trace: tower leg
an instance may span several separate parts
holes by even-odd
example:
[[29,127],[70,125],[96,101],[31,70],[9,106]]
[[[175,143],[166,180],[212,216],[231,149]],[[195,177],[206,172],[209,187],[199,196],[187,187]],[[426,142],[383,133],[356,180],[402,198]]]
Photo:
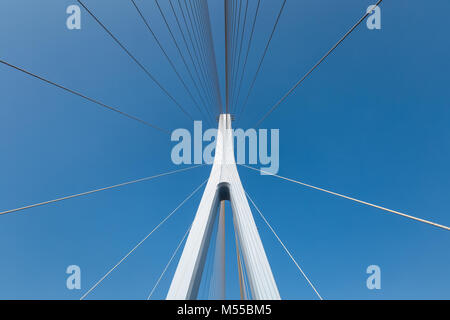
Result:
[[246,195],[240,180],[234,158],[233,133],[231,129],[231,118],[229,114],[222,114],[219,119],[219,123],[214,164],[187,240],[168,293],[167,298],[179,300],[188,299],[196,299],[213,227],[217,212],[219,202],[223,200],[230,200],[236,227],[253,299],[275,300],[280,299],[279,293],[247,200]]
[[226,282],[225,253],[225,200],[220,201],[218,221],[216,240],[215,244],[214,263],[214,268],[209,292],[212,299],[219,300],[225,300],[226,294]]

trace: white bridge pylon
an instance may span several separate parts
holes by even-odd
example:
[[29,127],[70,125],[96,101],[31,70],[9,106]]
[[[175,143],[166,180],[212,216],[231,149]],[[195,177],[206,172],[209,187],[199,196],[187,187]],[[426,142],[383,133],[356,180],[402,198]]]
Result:
[[213,228],[220,202],[225,199],[230,201],[243,258],[250,288],[253,299],[262,300],[280,300],[280,295],[248,203],[246,195],[237,170],[234,154],[234,139],[231,124],[231,115],[222,113],[219,118],[219,123],[214,161],[210,176],[203,195],[169,290],[167,300],[192,300],[197,298],[198,292]]

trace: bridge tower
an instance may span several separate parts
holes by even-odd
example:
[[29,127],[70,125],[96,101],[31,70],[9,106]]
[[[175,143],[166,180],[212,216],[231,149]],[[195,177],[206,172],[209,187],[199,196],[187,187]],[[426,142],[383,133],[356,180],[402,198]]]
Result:
[[234,140],[230,114],[221,114],[219,120],[215,156],[209,179],[196,214],[167,296],[168,300],[189,300],[196,299],[198,292],[212,233],[220,202],[226,200],[230,201],[236,231],[242,254],[251,293],[253,299],[262,300],[279,300],[280,296],[263,246],[249,206],[245,192],[240,180],[234,156]]

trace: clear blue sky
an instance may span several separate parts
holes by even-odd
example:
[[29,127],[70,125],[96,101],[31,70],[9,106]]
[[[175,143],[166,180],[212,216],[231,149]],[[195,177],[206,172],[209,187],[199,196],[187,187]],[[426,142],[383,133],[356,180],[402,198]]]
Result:
[[[450,115],[448,17],[449,1],[385,0],[382,5],[382,30],[369,31],[363,23],[307,81],[263,124],[263,128],[280,128],[280,174],[450,226]],[[252,172],[240,169],[244,186],[326,299],[450,299],[450,233],[436,228]],[[169,137],[0,65],[0,211],[176,169],[171,162]],[[0,299],[77,299],[208,176],[208,166],[164,178],[0,217]],[[0,3],[1,58],[168,129],[193,127],[188,120],[83,10],[81,31],[67,31],[65,10],[74,0],[7,0]],[[289,0],[241,124],[249,128],[358,20],[373,1]],[[93,292],[90,299],[145,299],[194,216],[200,197],[199,193]],[[179,100],[195,113],[188,97],[128,0],[112,1],[88,0],[84,1]],[[254,215],[283,299],[315,299],[312,291],[258,216]],[[245,85],[254,71],[282,0],[265,0],[263,4]],[[221,1],[209,1],[219,70],[223,81],[223,14]],[[233,240],[228,218],[227,242],[229,298],[238,298]],[[171,42],[152,1],[136,0],[166,46]],[[74,263],[82,269],[82,291],[65,289],[65,268]],[[382,271],[382,291],[370,291],[365,287],[367,265],[378,264]],[[164,298],[177,263],[172,265],[153,298]],[[169,55],[176,57],[175,48],[169,47]]]

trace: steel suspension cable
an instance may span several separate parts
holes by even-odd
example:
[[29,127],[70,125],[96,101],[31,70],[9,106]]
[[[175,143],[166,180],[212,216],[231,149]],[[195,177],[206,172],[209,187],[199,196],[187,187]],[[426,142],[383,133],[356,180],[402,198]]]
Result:
[[[194,55],[196,59],[198,68],[202,74],[206,88],[208,88],[208,93],[210,97],[212,105],[214,102],[214,95],[211,90],[211,85],[207,78],[208,78],[205,70],[205,66],[201,59],[201,55],[197,49],[196,42],[195,33],[193,27],[192,20],[189,19],[187,5],[185,1],[186,15],[180,0],[177,0],[178,4],[186,30]],[[192,34],[191,32],[192,29]],[[189,24],[188,21],[189,20]]]
[[207,41],[209,48],[209,54],[211,71],[213,75],[217,100],[218,114],[222,113],[223,106],[222,105],[222,99],[220,90],[220,86],[217,65],[215,52],[212,34],[212,30],[209,12],[209,8],[207,2],[208,1],[201,1],[200,4],[203,11],[203,18],[202,23],[203,25],[203,29],[206,34]]
[[[239,35],[241,19],[242,4],[242,0],[240,0],[238,5],[236,4],[237,8],[236,13],[236,20],[234,23],[234,31],[232,45],[232,62],[230,74],[231,75],[231,79],[230,98],[232,102],[232,93],[234,89],[235,85],[234,79],[234,75],[237,63],[237,50],[239,39]],[[232,112],[233,106],[234,105],[230,105],[230,112]]]
[[183,237],[180,241],[176,248],[165,267],[160,275],[152,289],[147,298],[147,300],[150,300],[153,294],[157,288],[164,275],[171,264],[176,255],[180,248],[182,244],[191,230],[192,224],[189,227]]
[[152,180],[161,177],[170,175],[181,172],[187,171],[204,165],[198,165],[196,166],[182,169],[168,172],[152,176],[130,181],[110,186],[85,192],[63,197],[52,200],[47,201],[34,204],[6,211],[0,212],[0,215],[8,214],[33,208],[66,200],[84,196],[99,192],[117,188],[141,182]]
[[131,53],[105,25],[95,16],[93,12],[89,10],[86,6],[81,0],[77,0],[78,2],[89,14],[110,36],[114,41],[144,72],[169,98],[173,102],[174,102],[179,109],[192,121],[194,120],[193,118],[182,106],[168,91],[153,75],[135,56]]
[[[201,67],[196,65],[197,64],[194,58],[193,53],[195,56],[195,52],[191,52],[186,36],[181,25],[181,22],[177,14],[174,6],[173,5],[172,0],[169,0],[169,4],[172,12],[175,18],[176,23],[179,31],[181,35],[185,46],[189,56],[195,72],[205,95],[205,99],[212,103],[212,99],[210,94],[207,89],[207,82],[205,78],[203,73],[201,71]],[[186,25],[186,29],[188,29],[187,27]],[[188,34],[189,36],[189,31]]]
[[299,181],[278,175],[270,173],[266,171],[241,164],[241,166],[248,168],[252,170],[261,172],[267,175],[273,176],[283,180],[298,184],[306,187],[320,191],[339,197],[349,200],[385,211],[413,220],[434,226],[445,230],[450,231],[450,228],[444,225],[439,224],[423,219],[416,217],[394,210],[390,209],[377,205],[364,201],[348,196],[318,187]]
[[246,106],[255,84],[263,63],[268,51],[271,42],[273,38],[273,36],[279,23],[280,19],[281,16],[285,7],[287,0],[284,0],[281,7],[277,17],[273,28],[267,43],[265,47],[264,52],[261,58],[256,72],[251,83],[249,90],[245,99],[239,115],[239,119],[240,118],[245,109]]
[[130,0],[133,5],[138,13],[141,19],[150,33],[165,57],[174,72],[191,99],[203,118],[210,120],[203,112],[199,104],[193,95],[191,91],[182,77],[171,59],[162,45],[159,39],[151,27],[148,21],[143,14],[141,10],[136,3],[135,0]]
[[[229,43],[228,45],[230,46],[229,53],[229,66],[230,70],[232,69],[233,61],[233,55],[232,55],[234,43],[234,37],[236,22],[235,24],[237,10],[236,9],[237,4],[237,0],[229,0],[229,11],[230,17],[228,27],[229,25]],[[230,80],[230,87],[231,85],[231,78]]]
[[230,40],[231,42],[230,35],[230,0],[224,0],[224,11],[225,29],[224,27],[225,35],[225,71],[226,103],[226,113],[228,114],[230,110],[230,79],[229,74],[230,76]]
[[[210,54],[209,52],[210,48],[207,46],[208,37],[206,35],[205,31],[202,27],[200,16],[200,11],[196,5],[194,0],[189,0],[189,6],[193,23],[196,27],[194,28],[198,46],[199,52],[201,52],[206,74],[208,78],[208,82],[210,86],[211,91],[215,99],[214,101],[214,105],[218,105],[218,98],[217,92],[215,87],[214,78],[211,65],[211,60],[207,58]],[[189,12],[186,5],[187,12]],[[191,2],[194,1],[194,5]]]
[[[166,16],[160,5],[158,0],[155,0],[155,2],[161,15],[163,19],[167,29],[173,42],[176,47],[179,54],[188,73],[190,78],[196,89],[198,95],[202,101],[202,102],[206,109],[207,104],[206,100],[208,100],[208,96],[205,92],[201,93],[199,86],[194,78],[191,68],[189,68],[188,64],[184,55],[177,40],[174,35],[172,29],[169,24],[167,20]],[[200,83],[200,86],[202,86],[200,78],[198,78]],[[197,71],[197,75],[198,77],[198,73]],[[202,89],[204,89],[203,86]],[[195,65],[194,68],[195,70]]]
[[237,22],[238,16],[239,0],[232,0],[230,8],[231,8],[230,30],[229,37],[230,41],[229,42],[230,49],[229,50],[229,88],[230,102],[229,109],[230,107],[229,113],[233,112],[232,111],[232,103],[231,105],[232,98],[231,94],[233,86],[233,78],[232,76],[234,68],[235,58],[234,53],[234,49],[236,41],[236,36]]
[[184,0],[184,4],[186,16],[192,31],[192,37],[194,40],[195,47],[197,51],[200,63],[203,68],[209,84],[210,84],[210,76],[208,72],[207,65],[204,52],[202,49],[202,39],[199,32],[199,26],[197,23],[192,4],[191,0]]
[[[188,5],[188,0],[184,0],[184,10],[181,4],[182,1],[178,0],[179,5],[186,27],[189,32],[189,36],[191,40],[191,44],[196,55],[198,60],[198,64],[201,68],[201,69],[205,76],[206,82],[207,83],[212,97],[215,97],[211,88],[211,84],[207,70],[206,63],[204,59],[204,55],[200,45],[197,29],[194,25],[194,21],[192,7],[190,0]],[[188,9],[191,8],[191,10]]]
[[109,110],[131,119],[147,126],[165,133],[166,134],[170,135],[170,131],[161,128],[137,117],[122,111],[117,108],[112,107],[97,100],[89,97],[77,91],[68,88],[62,85],[58,84],[43,77],[38,75],[0,59],[0,63],[33,77],[46,83],[61,89],[65,90],[65,91],[82,98],[100,106],[101,107]]
[[243,25],[241,33],[240,42],[237,60],[237,67],[235,73],[233,77],[233,87],[231,97],[232,95],[232,101],[234,101],[234,96],[236,88],[237,80],[237,76],[238,77],[241,64],[241,57],[242,53],[243,43],[247,21],[247,17],[248,11],[249,2],[250,1],[246,0],[244,18]]
[[206,34],[205,27],[200,16],[200,11],[194,0],[194,4],[189,0],[189,5],[192,19],[193,23],[196,27],[196,35],[198,40],[199,50],[202,54],[205,70],[209,80],[210,87],[215,99],[214,103],[216,107],[219,104],[218,101],[217,91],[215,89],[215,80],[214,75],[212,70],[211,59],[210,57],[211,53],[209,52],[210,48],[207,44],[208,38]]
[[[257,122],[256,127],[258,127],[274,110],[278,108],[283,101],[289,96],[290,96],[295,89],[307,78],[311,75],[316,68],[342,43],[365,19],[369,16],[370,12],[368,12],[359,20],[358,20],[356,24],[352,27],[349,30],[321,59],[303,76],[281,99],[277,101],[261,119]],[[373,7],[377,7],[381,4],[382,0],[379,0]]]
[[289,256],[303,276],[319,298],[321,300],[323,300],[322,296],[319,293],[308,277],[300,266],[290,252],[282,241],[277,234],[273,228],[262,213],[248,193],[246,191],[246,194],[249,199],[254,207],[260,215],[266,224],[272,232],[282,246],[285,251]]
[[237,110],[237,106],[242,88],[243,81],[248,60],[250,50],[253,39],[256,23],[259,11],[260,5],[261,0],[258,0],[257,5],[254,16],[248,44],[245,57],[240,79],[238,83],[238,90],[235,100],[234,98],[234,103]]
[[220,107],[219,113],[223,113],[223,107],[222,96],[220,86],[217,63],[217,59],[214,45],[214,41],[212,33],[211,19],[210,16],[208,3],[205,1],[204,3],[203,1],[204,7],[206,14],[207,28],[209,37],[209,41],[211,48],[213,64],[214,72],[215,72],[216,84],[216,88],[217,94],[219,98],[219,109]]
[[138,248],[157,230],[171,217],[201,188],[208,181],[206,180],[199,186],[187,197],[167,216],[146,236],[135,246],[117,263],[98,281],[79,299],[83,300],[110,274],[124,261]]

